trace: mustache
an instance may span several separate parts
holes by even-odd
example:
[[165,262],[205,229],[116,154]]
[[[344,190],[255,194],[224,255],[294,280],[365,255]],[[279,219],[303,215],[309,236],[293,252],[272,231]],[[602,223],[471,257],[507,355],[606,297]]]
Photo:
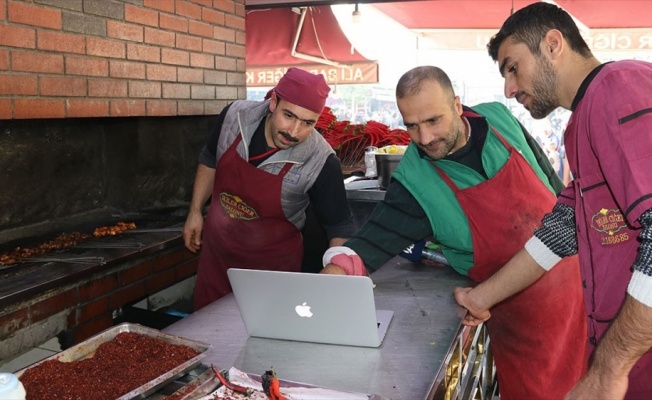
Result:
[[521,101],[520,100],[527,94],[523,91],[520,91],[516,93],[515,98],[517,101],[517,102],[521,103]]
[[424,145],[423,144],[419,144],[419,148],[420,147],[423,149],[428,149],[432,146],[436,145],[436,144],[444,142],[446,140],[439,138],[441,139],[435,139],[428,143]]
[[295,138],[290,135],[286,132],[282,131],[278,131],[279,134],[284,137],[287,141],[294,142],[298,142],[298,139]]

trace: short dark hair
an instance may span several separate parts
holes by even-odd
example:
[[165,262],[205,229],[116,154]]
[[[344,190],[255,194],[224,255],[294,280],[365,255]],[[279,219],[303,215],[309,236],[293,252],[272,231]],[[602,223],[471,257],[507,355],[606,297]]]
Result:
[[397,83],[396,92],[396,98],[399,99],[403,98],[409,95],[417,94],[421,90],[421,86],[423,82],[432,80],[438,82],[441,87],[446,93],[450,94],[451,99],[455,98],[454,90],[450,79],[446,73],[440,68],[433,66],[420,66],[412,69],[403,74]]
[[566,39],[571,49],[587,59],[592,55],[588,46],[571,16],[564,10],[556,5],[543,2],[537,2],[518,10],[505,21],[497,34],[492,37],[487,46],[489,54],[494,61],[498,61],[498,49],[506,39],[511,37],[516,43],[524,43],[535,56],[540,55],[540,43],[550,29],[558,29]]

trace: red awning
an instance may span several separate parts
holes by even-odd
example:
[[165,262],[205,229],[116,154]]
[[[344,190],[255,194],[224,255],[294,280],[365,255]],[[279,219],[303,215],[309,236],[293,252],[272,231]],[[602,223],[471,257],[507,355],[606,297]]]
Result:
[[[291,54],[301,15],[288,8],[273,8],[262,10],[248,10],[245,17],[246,41],[246,60],[247,68],[253,67],[313,65],[317,62],[296,57]],[[308,7],[296,48],[296,52],[319,58],[346,64],[365,62],[370,62],[351,47],[350,43],[342,31],[329,6]]]
[[[431,0],[427,1],[383,2],[373,4],[377,9],[390,16],[409,29],[498,29],[509,15],[512,9],[517,10],[538,1],[536,0]],[[589,28],[639,28],[652,26],[652,1],[632,0],[556,0],[555,3],[563,8]]]

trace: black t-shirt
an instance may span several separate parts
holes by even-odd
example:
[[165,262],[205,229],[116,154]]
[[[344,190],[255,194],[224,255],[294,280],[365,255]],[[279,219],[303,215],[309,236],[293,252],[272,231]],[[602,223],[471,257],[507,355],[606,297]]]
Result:
[[487,135],[488,125],[484,118],[467,118],[468,121],[471,128],[471,135],[468,141],[463,147],[451,154],[445,157],[445,159],[458,162],[471,168],[481,174],[484,178],[488,178],[486,173],[482,164],[482,149],[486,140]]

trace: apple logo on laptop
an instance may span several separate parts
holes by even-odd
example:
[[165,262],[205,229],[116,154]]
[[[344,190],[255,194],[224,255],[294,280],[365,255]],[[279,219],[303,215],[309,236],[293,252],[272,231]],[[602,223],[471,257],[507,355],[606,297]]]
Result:
[[296,313],[301,317],[305,317],[309,318],[312,317],[313,313],[311,311],[311,307],[305,302],[302,303],[304,304],[298,305],[295,308]]

